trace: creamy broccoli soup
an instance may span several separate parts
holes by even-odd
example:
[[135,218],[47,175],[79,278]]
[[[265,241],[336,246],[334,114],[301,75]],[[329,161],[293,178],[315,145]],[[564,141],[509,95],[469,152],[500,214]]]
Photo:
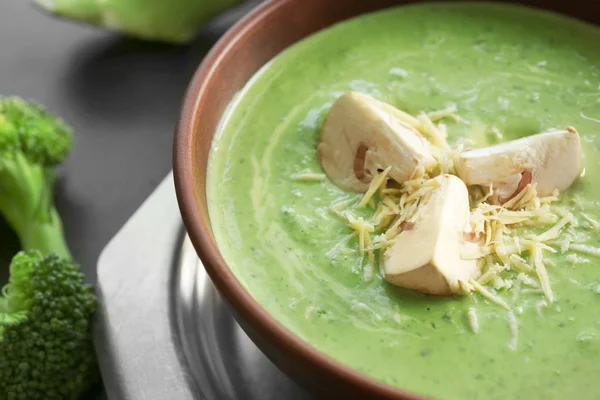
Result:
[[[514,6],[494,4],[427,4],[401,7],[356,18],[318,33],[289,48],[264,67],[234,100],[213,145],[209,171],[208,199],[213,230],[222,253],[242,284],[274,317],[302,339],[346,365],[389,384],[424,395],[447,399],[594,399],[600,391],[600,241],[600,156],[600,29],[556,14]],[[445,120],[450,144],[469,138],[477,148],[572,125],[580,133],[585,171],[572,187],[560,194],[557,204],[575,217],[568,227],[570,241],[549,242],[543,254],[554,302],[550,302],[539,284],[510,275],[498,285],[486,286],[488,293],[508,305],[505,309],[478,292],[463,296],[433,296],[394,286],[384,280],[376,261],[370,274],[359,251],[356,237],[349,237],[348,223],[332,211],[332,205],[359,200],[364,195],[339,189],[324,173],[316,151],[323,121],[335,100],[350,91],[366,94],[415,115],[455,107],[457,118]],[[361,212],[373,214],[368,205]]]

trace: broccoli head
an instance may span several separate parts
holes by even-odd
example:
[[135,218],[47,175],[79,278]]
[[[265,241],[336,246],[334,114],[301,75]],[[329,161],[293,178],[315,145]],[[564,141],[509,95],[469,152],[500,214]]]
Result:
[[64,122],[50,114],[37,104],[13,97],[0,97],[0,212],[18,235],[24,250],[38,250],[45,254],[53,252],[62,257],[71,259],[71,255],[65,242],[61,220],[53,204],[53,189],[56,178],[56,166],[65,160],[71,148],[73,139],[72,131]]
[[90,332],[91,319],[96,307],[96,298],[91,287],[83,283],[83,276],[76,264],[55,255],[43,256],[39,251],[19,252],[13,259],[10,268],[10,279],[0,298],[0,400],[75,399],[97,379],[98,373]]

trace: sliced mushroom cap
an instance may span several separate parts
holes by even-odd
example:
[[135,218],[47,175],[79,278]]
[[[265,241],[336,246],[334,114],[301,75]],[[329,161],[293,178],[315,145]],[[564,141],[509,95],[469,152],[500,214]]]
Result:
[[331,108],[323,124],[317,154],[326,173],[333,182],[343,189],[358,192],[366,192],[372,179],[379,172],[390,166],[389,176],[400,183],[407,180],[419,165],[427,169],[437,164],[429,152],[430,145],[417,129],[410,124],[410,116],[391,106],[366,95],[355,92],[349,92],[338,98]]
[[388,248],[384,254],[384,265],[385,279],[393,285],[436,295],[464,294],[463,287],[459,284],[459,280],[465,283],[478,275],[477,261],[464,259],[460,256],[465,246],[469,246],[465,233],[468,229],[469,211],[469,200],[467,188],[459,178],[451,175],[442,175],[434,179],[439,180],[439,185],[428,197],[424,198],[413,218],[409,221],[411,228],[403,231],[395,238],[392,246]]
[[480,185],[486,187],[493,185],[497,203],[505,203],[529,183],[536,183],[537,192],[539,196],[547,196],[552,194],[555,189],[562,191],[568,188],[579,177],[581,170],[581,151],[580,136],[574,128],[570,127],[565,130],[543,133],[503,143],[489,147],[465,151],[459,154],[455,159],[455,166],[459,177],[468,185]]

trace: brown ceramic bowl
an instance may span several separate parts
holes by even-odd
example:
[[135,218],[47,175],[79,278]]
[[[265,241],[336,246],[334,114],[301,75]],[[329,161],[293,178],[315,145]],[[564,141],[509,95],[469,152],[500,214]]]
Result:
[[[259,68],[288,46],[317,31],[343,20],[368,12],[408,2],[391,0],[272,0],[265,3],[231,28],[214,47],[197,70],[186,95],[175,139],[174,154],[174,170],[177,195],[186,229],[209,275],[220,292],[229,302],[237,314],[238,320],[248,335],[269,358],[288,375],[320,397],[352,399],[359,398],[416,399],[420,397],[382,383],[356,372],[317,350],[297,337],[278,322],[243,288],[221,255],[212,235],[206,197],[206,176],[208,157],[213,135],[225,109],[235,93],[240,90]],[[596,0],[525,0],[520,3],[551,9],[600,24],[600,2]]]

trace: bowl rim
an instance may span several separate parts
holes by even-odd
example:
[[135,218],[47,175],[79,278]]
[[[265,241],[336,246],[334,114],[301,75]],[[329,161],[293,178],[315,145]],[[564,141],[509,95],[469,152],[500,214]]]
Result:
[[341,363],[300,338],[269,314],[242,285],[222,256],[213,238],[210,226],[209,217],[201,211],[198,189],[195,183],[193,167],[195,140],[201,105],[210,90],[210,83],[221,64],[225,55],[233,51],[235,42],[242,41],[246,32],[259,24],[272,13],[296,0],[268,0],[257,7],[234,25],[221,37],[205,57],[196,71],[187,89],[181,109],[180,118],[175,130],[173,153],[173,165],[176,195],[186,230],[204,266],[216,287],[228,300],[235,310],[240,315],[263,337],[273,344],[304,364],[338,379],[346,385],[357,388],[360,392],[368,393],[377,398],[411,400],[421,400],[425,398],[377,380]]

